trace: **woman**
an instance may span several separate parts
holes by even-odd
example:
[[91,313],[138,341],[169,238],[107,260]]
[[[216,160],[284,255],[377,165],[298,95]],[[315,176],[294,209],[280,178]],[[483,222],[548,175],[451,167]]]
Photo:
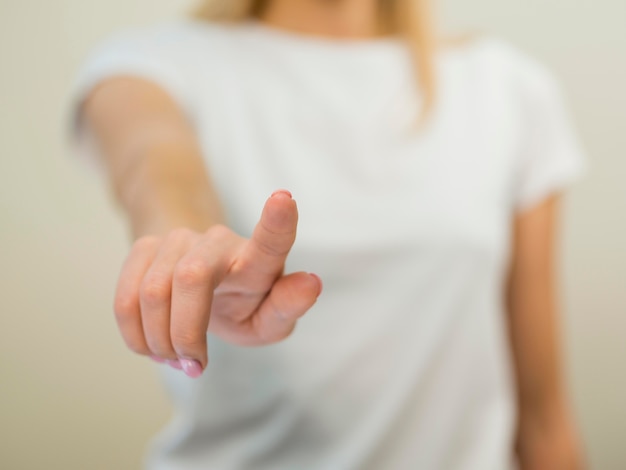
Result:
[[81,134],[94,138],[118,202],[129,216],[134,243],[120,273],[114,308],[121,335],[131,350],[159,361],[177,408],[177,417],[153,446],[146,465],[154,469],[506,469],[581,469],[581,450],[568,404],[559,356],[553,255],[558,192],[581,171],[581,157],[554,80],[541,66],[503,42],[486,37],[453,45],[435,39],[425,0],[272,0],[207,3],[195,19],[120,35],[95,52],[79,76],[75,94]]

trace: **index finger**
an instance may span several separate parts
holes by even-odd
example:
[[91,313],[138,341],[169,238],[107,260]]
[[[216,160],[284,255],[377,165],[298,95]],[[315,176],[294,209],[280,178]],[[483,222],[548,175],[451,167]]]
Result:
[[298,220],[297,206],[290,192],[285,190],[276,190],[266,202],[259,221],[256,226],[250,239],[246,244],[233,269],[239,285],[243,285],[254,291],[267,291],[278,276],[282,274],[286,258],[295,240]]

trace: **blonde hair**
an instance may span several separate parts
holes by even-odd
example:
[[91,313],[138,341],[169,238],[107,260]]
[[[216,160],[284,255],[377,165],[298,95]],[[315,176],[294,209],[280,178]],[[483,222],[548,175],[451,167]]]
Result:
[[[429,0],[378,0],[381,10],[381,17],[384,21],[385,29],[391,34],[397,35],[405,40],[409,46],[413,57],[416,80],[422,97],[420,119],[421,123],[430,113],[434,105],[436,90],[435,66],[434,61],[436,42],[432,14]],[[259,17],[269,0],[204,0],[194,13],[196,18],[212,21],[236,22]]]

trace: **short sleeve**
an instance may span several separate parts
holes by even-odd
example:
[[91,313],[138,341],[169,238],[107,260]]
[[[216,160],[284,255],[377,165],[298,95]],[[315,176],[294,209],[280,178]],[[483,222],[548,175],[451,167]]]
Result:
[[521,140],[514,195],[514,203],[516,211],[522,211],[539,203],[551,194],[561,191],[581,177],[587,166],[582,147],[573,125],[562,90],[552,73],[528,58],[522,65],[523,70],[518,70],[518,91],[521,104]]
[[169,27],[160,29],[127,31],[115,34],[96,47],[88,56],[79,69],[71,86],[69,95],[68,146],[71,153],[93,170],[99,172],[101,168],[94,139],[82,121],[81,109],[85,99],[98,84],[107,79],[116,76],[132,76],[147,79],[159,85],[178,103],[186,114],[192,115],[193,111],[188,84],[181,65],[177,61],[176,49],[181,45],[176,31]]

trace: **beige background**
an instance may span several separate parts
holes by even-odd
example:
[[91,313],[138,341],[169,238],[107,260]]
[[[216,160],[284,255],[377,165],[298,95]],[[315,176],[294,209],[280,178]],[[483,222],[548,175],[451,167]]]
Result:
[[[111,299],[116,275],[127,248],[127,236],[121,217],[112,207],[104,184],[70,159],[62,141],[67,89],[78,64],[95,42],[117,27],[154,22],[183,10],[190,2],[179,0],[112,0],[89,3],[83,0],[0,0],[0,299],[0,469],[137,469],[146,440],[168,419],[168,405],[149,362],[124,351],[111,315]],[[566,228],[563,258],[566,305],[564,336],[572,393],[594,469],[611,470],[626,469],[626,368],[626,283],[626,191],[624,181],[626,174],[626,2],[622,0],[529,0],[525,2],[498,0],[448,0],[441,5],[441,16],[449,28],[475,27],[502,35],[549,64],[561,79],[592,164],[588,177],[568,195],[564,221]]]

